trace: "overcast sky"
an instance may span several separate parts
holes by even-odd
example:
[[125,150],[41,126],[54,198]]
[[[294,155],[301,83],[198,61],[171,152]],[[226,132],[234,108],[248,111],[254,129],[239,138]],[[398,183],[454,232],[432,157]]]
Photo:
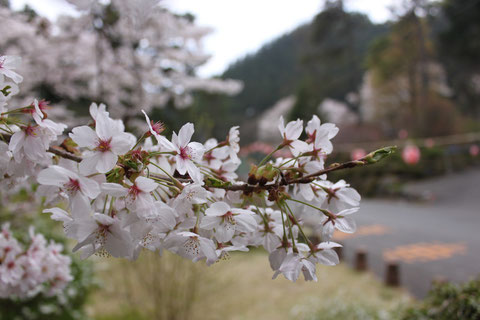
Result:
[[[204,40],[205,49],[212,57],[209,62],[199,70],[200,75],[205,76],[220,74],[231,63],[249,53],[254,52],[267,42],[293,29],[300,24],[310,21],[321,8],[323,0],[163,0],[162,3],[173,11],[179,13],[190,12],[196,16],[198,24],[212,27],[215,31]],[[347,10],[365,12],[374,22],[383,22],[391,16],[388,7],[402,0],[345,0]],[[14,9],[20,9],[27,3],[40,14],[53,20],[61,13],[73,14],[75,10],[64,0],[10,0]]]

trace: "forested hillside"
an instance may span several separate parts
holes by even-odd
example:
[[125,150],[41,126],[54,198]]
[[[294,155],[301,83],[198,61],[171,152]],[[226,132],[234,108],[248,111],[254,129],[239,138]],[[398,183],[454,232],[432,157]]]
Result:
[[[328,98],[344,103],[351,112],[356,113],[361,125],[367,124],[382,132],[385,138],[395,138],[400,129],[408,130],[412,136],[435,136],[476,130],[480,111],[480,64],[478,60],[480,52],[480,0],[469,0],[461,4],[455,0],[433,1],[410,1],[398,8],[390,22],[375,25],[366,15],[345,11],[342,0],[327,0],[324,9],[316,15],[312,21],[268,43],[257,52],[249,55],[233,63],[220,77],[242,80],[245,89],[237,96],[227,97],[203,93],[198,95],[193,108],[187,112],[189,117],[202,120],[203,129],[209,134],[221,135],[234,123],[242,122],[244,143],[255,140],[257,127],[255,122],[263,112],[285,96],[295,95],[297,99],[288,117],[306,119],[314,113],[319,113],[319,105]],[[330,120],[322,114],[322,120]],[[365,95],[365,87],[368,94],[367,101]]]

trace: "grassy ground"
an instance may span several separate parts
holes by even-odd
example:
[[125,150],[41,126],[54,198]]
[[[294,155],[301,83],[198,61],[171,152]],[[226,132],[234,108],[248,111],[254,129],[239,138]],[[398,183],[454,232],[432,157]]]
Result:
[[229,260],[220,262],[210,267],[205,267],[201,263],[193,264],[167,254],[162,258],[147,254],[140,261],[133,263],[110,260],[100,262],[101,269],[99,273],[100,279],[104,281],[103,289],[97,292],[92,301],[90,312],[97,320],[118,319],[261,319],[390,319],[389,312],[409,302],[409,296],[402,291],[385,288],[371,274],[360,274],[343,265],[332,267],[319,266],[317,283],[300,280],[294,283],[279,277],[275,280],[271,280],[272,272],[269,266],[267,255],[259,250],[245,254],[235,254]]

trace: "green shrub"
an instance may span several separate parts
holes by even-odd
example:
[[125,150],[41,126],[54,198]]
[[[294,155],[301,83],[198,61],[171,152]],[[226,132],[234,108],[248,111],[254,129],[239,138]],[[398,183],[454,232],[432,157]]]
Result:
[[449,283],[436,283],[433,288],[429,293],[426,299],[420,304],[406,310],[402,320],[425,320],[429,319],[440,320],[449,320],[453,319],[472,320],[480,319],[480,278],[459,286]]

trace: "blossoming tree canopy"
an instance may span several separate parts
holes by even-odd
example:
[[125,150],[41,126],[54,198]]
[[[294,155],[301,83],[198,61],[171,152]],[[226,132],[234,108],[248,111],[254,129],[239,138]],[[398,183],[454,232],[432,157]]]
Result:
[[[195,70],[209,59],[202,46],[202,40],[212,30],[196,25],[192,17],[175,15],[159,5],[159,0],[113,0],[109,1],[91,0],[68,0],[79,11],[77,16],[60,16],[54,23],[38,16],[29,16],[0,6],[0,30],[10,30],[0,36],[0,49],[5,53],[20,55],[24,58],[24,65],[16,70],[17,61],[7,56],[3,64],[5,73],[10,73],[15,84],[21,81],[20,70],[24,77],[22,98],[29,98],[40,86],[63,102],[76,101],[80,99],[98,100],[114,107],[109,110],[115,117],[130,121],[143,109],[149,111],[154,107],[162,107],[172,100],[176,107],[187,107],[192,101],[192,91],[203,91],[236,95],[242,88],[241,82],[229,79],[215,79],[201,78],[195,75]],[[74,117],[65,118],[73,123]]]
[[[355,231],[355,222],[352,217],[360,204],[360,195],[343,180],[334,183],[327,180],[329,172],[377,162],[392,152],[393,148],[380,149],[357,160],[325,167],[325,159],[333,150],[331,140],[339,130],[334,124],[322,124],[316,115],[304,126],[301,120],[286,123],[280,118],[279,131],[283,141],[272,153],[251,169],[247,182],[239,181],[236,171],[241,163],[239,156],[239,127],[232,127],[224,141],[210,139],[203,143],[193,140],[194,124],[188,122],[170,137],[163,135],[164,128],[161,123],[150,120],[146,113],[142,136],[137,137],[125,131],[124,122],[112,118],[104,105],[91,104],[90,109],[91,121],[85,125],[72,128],[67,136],[65,125],[49,118],[50,106],[36,100],[24,107],[10,107],[10,98],[18,91],[16,84],[22,80],[15,70],[19,58],[0,56],[0,89],[2,102],[0,147],[3,151],[0,164],[3,193],[14,192],[8,186],[38,183],[37,194],[44,198],[45,211],[53,219],[63,224],[66,236],[77,241],[73,251],[79,251],[83,259],[93,254],[136,259],[143,250],[159,251],[167,250],[193,261],[205,260],[208,266],[233,251],[248,251],[251,246],[262,246],[270,253],[269,260],[275,276],[281,274],[294,282],[302,272],[306,280],[316,280],[315,271],[317,264],[333,265],[338,263],[338,258],[333,249],[341,245],[330,241],[335,229],[350,233]],[[321,234],[321,242],[314,244],[304,232],[307,226]],[[293,157],[272,159],[273,154],[287,147]],[[305,130],[306,139],[301,138]]]

